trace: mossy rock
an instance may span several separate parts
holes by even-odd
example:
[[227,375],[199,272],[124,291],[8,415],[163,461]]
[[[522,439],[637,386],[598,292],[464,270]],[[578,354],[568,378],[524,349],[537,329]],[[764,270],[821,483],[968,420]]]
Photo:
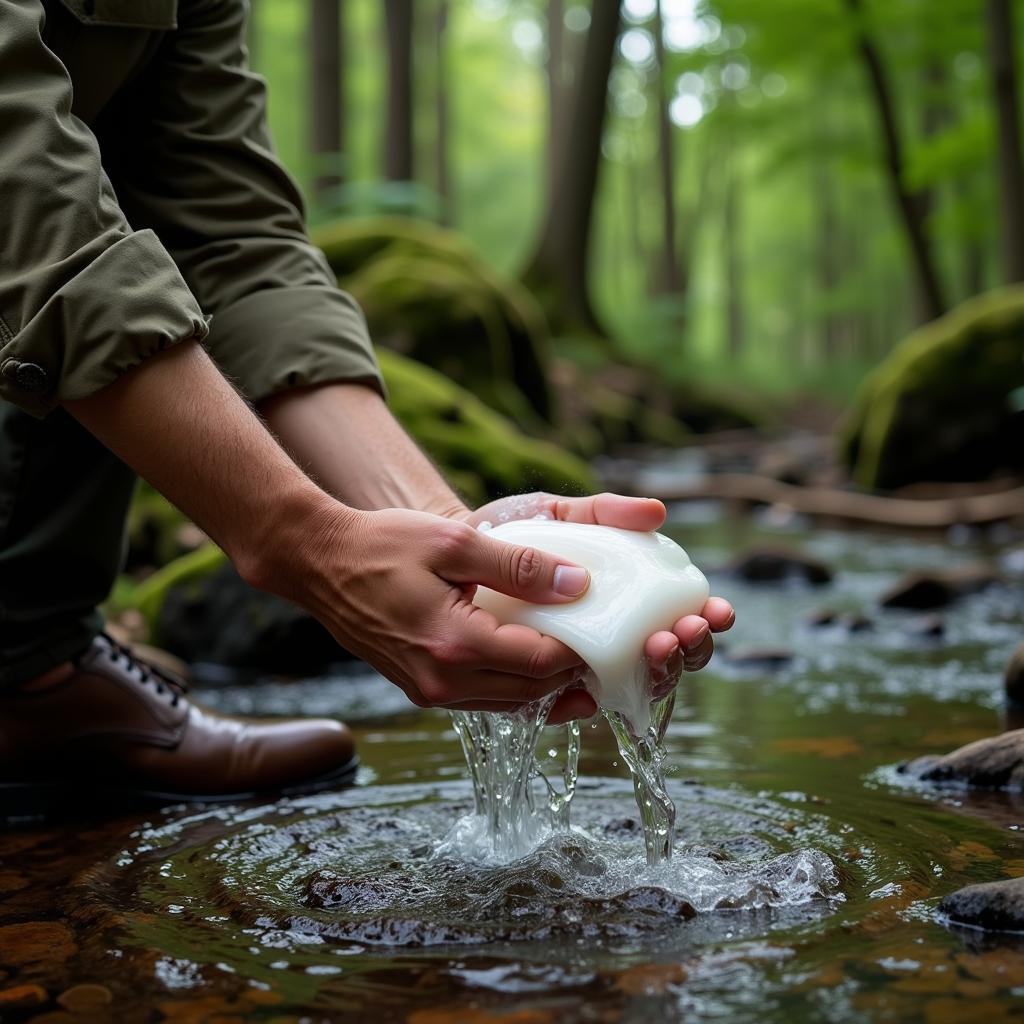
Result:
[[978,296],[909,335],[865,380],[839,437],[843,454],[858,484],[866,488],[891,489],[921,481],[974,481],[986,479],[999,470],[1024,470],[1024,416],[1015,400],[1024,386],[1024,287],[1014,286]]
[[553,418],[553,405],[548,385],[549,336],[545,318],[535,299],[522,285],[495,272],[465,238],[435,225],[399,217],[376,217],[344,221],[319,228],[313,235],[343,285],[362,305],[375,340],[437,369],[529,429],[539,430]]
[[378,353],[388,390],[390,407],[398,419],[472,502],[481,502],[496,496],[538,489],[562,493],[583,493],[595,489],[594,474],[582,460],[553,444],[525,436],[510,421],[440,373],[393,352],[383,350]]

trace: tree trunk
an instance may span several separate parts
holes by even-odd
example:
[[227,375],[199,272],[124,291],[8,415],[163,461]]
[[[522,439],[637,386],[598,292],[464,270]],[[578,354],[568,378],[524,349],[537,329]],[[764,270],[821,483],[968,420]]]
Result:
[[868,79],[877,117],[891,192],[908,242],[921,305],[921,320],[926,321],[941,316],[946,307],[933,252],[926,231],[924,213],[919,197],[907,190],[904,181],[905,162],[901,137],[889,77],[881,56],[863,20],[863,0],[845,0],[856,21],[857,44]]
[[436,30],[436,182],[440,204],[439,219],[443,225],[452,225],[454,218],[451,172],[449,159],[450,109],[447,60],[447,36],[449,16],[449,0],[440,0],[437,13]]
[[412,74],[413,0],[385,0],[385,22],[388,62],[387,115],[384,160],[384,174],[386,179],[393,181],[413,181],[413,117]]
[[548,48],[546,65],[548,90],[548,129],[547,152],[547,195],[550,201],[556,190],[558,172],[565,141],[565,108],[566,100],[564,36],[564,0],[548,0]]
[[1018,94],[1013,11],[1011,0],[987,0],[987,18],[993,94],[998,130],[998,167],[1005,276],[1008,282],[1024,281],[1024,167],[1022,163],[1020,131],[1020,110]]
[[594,0],[578,83],[573,91],[572,116],[564,134],[567,139],[535,253],[523,279],[536,292],[556,331],[581,330],[600,336],[606,335],[595,316],[588,292],[587,277],[591,221],[601,161],[601,142],[607,106],[608,79],[611,71],[620,23],[619,0]]
[[342,180],[341,166],[344,135],[343,124],[344,111],[343,90],[342,0],[311,0],[310,36],[311,146],[316,162],[315,194],[322,194],[338,186]]
[[676,248],[675,169],[673,149],[673,137],[665,86],[665,52],[661,0],[656,0],[653,29],[655,43],[656,65],[654,72],[655,95],[659,138],[658,162],[662,205],[662,263],[656,284],[667,294],[678,294],[681,290]]

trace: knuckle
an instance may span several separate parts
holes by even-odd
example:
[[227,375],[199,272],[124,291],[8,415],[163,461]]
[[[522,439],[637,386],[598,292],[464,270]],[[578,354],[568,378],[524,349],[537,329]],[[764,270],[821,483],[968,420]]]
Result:
[[442,666],[454,666],[460,664],[465,658],[459,645],[448,639],[442,639],[434,642],[429,646],[429,653],[434,662]]
[[538,647],[530,653],[527,663],[527,675],[534,679],[546,678],[554,673],[556,669],[554,653],[542,647]]
[[443,678],[436,676],[428,676],[420,681],[419,690],[421,695],[426,703],[422,706],[430,707],[450,702],[454,697],[449,683]]
[[519,588],[528,589],[539,583],[544,567],[544,558],[536,549],[525,547],[514,547],[511,552],[510,577]]
[[438,528],[433,542],[438,557],[443,561],[450,561],[462,555],[467,549],[475,537],[475,531],[467,524],[454,522],[444,524]]

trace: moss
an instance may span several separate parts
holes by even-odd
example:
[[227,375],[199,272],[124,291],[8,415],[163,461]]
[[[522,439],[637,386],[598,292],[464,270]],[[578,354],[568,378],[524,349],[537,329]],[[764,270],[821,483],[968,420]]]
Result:
[[392,412],[474,503],[496,496],[534,489],[550,490],[559,493],[579,493],[595,489],[593,474],[584,462],[554,444],[527,437],[505,418],[486,406],[475,396],[432,369],[388,350],[378,353],[389,390]]
[[218,570],[227,560],[227,556],[214,544],[208,543],[192,552],[175,559],[137,585],[119,588],[118,601],[122,607],[133,607],[140,611],[146,621],[150,637],[155,636],[158,617],[168,591],[203,580]]
[[522,285],[495,272],[469,243],[456,234],[428,223],[396,217],[377,217],[344,221],[321,228],[313,235],[343,285],[361,304],[375,339],[446,374],[529,429],[542,429],[553,413],[548,383],[549,334],[542,311],[532,295]]
[[840,446],[857,482],[864,487],[890,489],[921,480],[982,480],[1001,469],[1024,469],[1024,417],[1011,400],[1013,392],[1024,385],[1024,286],[1001,289],[975,298],[911,334],[866,378],[841,431]]

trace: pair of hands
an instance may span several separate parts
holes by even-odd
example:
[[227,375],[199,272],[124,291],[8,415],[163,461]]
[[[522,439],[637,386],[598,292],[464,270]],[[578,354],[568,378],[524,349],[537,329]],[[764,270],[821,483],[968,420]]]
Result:
[[[666,516],[661,501],[608,494],[572,499],[537,493],[500,499],[472,512],[458,508],[445,517],[399,509],[354,513],[322,530],[311,562],[327,570],[316,574],[322,583],[311,609],[343,645],[401,687],[417,706],[505,712],[563,689],[548,717],[550,725],[592,716],[598,709],[592,697],[578,685],[586,666],[567,646],[524,625],[500,625],[493,615],[471,603],[476,584],[535,603],[567,603],[584,593],[589,582],[585,572],[553,555],[489,538],[476,528],[481,522],[541,517],[646,531],[659,529]],[[735,618],[730,604],[713,596],[698,615],[682,616],[670,630],[653,633],[645,645],[654,696],[666,694],[684,671],[696,671],[708,663],[713,651],[712,634],[729,629]]]

